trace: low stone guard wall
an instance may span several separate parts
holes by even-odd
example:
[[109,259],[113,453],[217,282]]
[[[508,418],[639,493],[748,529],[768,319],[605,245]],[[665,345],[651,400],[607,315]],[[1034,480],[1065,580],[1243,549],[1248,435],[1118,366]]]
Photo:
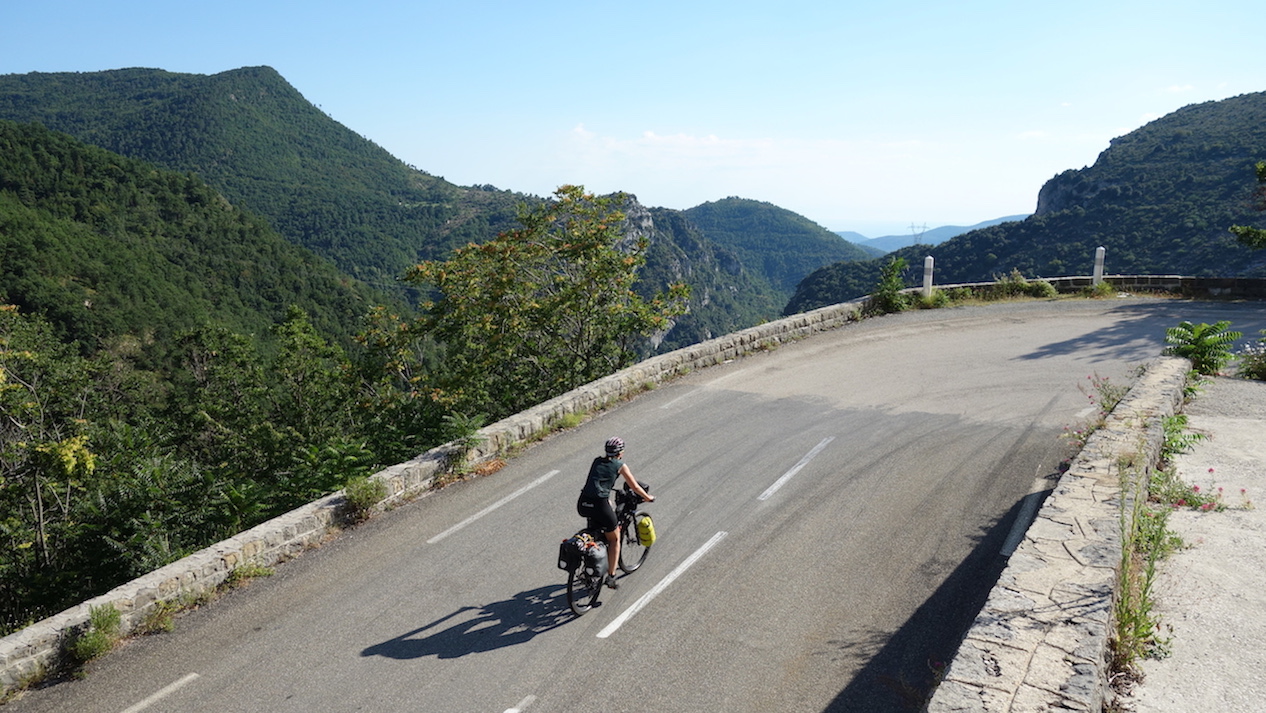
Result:
[[[1165,293],[1198,299],[1244,299],[1259,300],[1266,299],[1266,278],[1230,278],[1196,277],[1173,275],[1104,275],[1103,280],[1122,292]],[[1031,282],[1044,281],[1050,283],[1060,294],[1070,294],[1093,286],[1094,280],[1089,276],[1067,276],[1069,277],[1030,278]],[[988,287],[996,282],[979,282],[939,285],[934,285],[935,289],[946,290],[957,288]],[[917,295],[922,291],[921,287],[906,289],[908,293]]]
[[[246,564],[269,566],[284,561],[321,542],[340,527],[344,495],[336,493],[301,507],[116,588],[111,591],[0,639],[0,691],[9,691],[57,667],[68,637],[86,625],[91,607],[110,604],[122,613],[122,633],[130,633],[163,603],[215,590],[236,568]],[[568,414],[593,412],[683,373],[721,363],[762,348],[841,326],[858,319],[865,300],[835,305],[781,319],[648,359],[481,429],[484,441],[470,456],[475,462],[506,453],[511,448],[550,430]],[[426,490],[436,475],[445,469],[454,447],[447,443],[404,463],[391,466],[370,477],[386,482],[389,494],[378,507],[387,507]]]
[[[1105,275],[1102,279],[1123,292],[1166,292],[1192,298],[1237,299],[1266,300],[1266,279],[1254,278],[1232,278],[1192,277],[1173,275]],[[1092,285],[1093,280],[1089,277],[1063,277],[1059,278],[1046,278],[1061,292],[1074,292]]]
[[1107,694],[1107,663],[1114,599],[1121,556],[1121,460],[1126,457],[1147,465],[1156,463],[1164,440],[1163,419],[1179,411],[1190,361],[1167,356],[1151,363],[1101,427],[1093,434],[1045,502],[965,638],[925,711],[939,713],[1069,710],[1101,713]]

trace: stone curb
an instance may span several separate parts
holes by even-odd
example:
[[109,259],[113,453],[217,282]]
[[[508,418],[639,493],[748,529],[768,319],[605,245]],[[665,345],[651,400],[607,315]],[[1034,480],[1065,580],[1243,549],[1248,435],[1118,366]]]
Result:
[[[112,605],[122,613],[121,632],[125,635],[135,630],[157,607],[209,592],[223,583],[233,570],[245,564],[268,566],[284,561],[321,542],[343,524],[344,497],[341,491],[305,505],[120,586],[115,589],[0,639],[0,692],[9,692],[57,668],[69,637],[85,628],[92,606]],[[648,359],[481,429],[482,443],[469,454],[473,463],[507,453],[511,447],[550,432],[566,415],[589,413],[611,405],[652,386],[688,372],[727,361],[751,352],[858,321],[865,299],[826,307],[760,325]],[[406,462],[386,468],[370,477],[385,483],[388,495],[376,507],[383,509],[428,489],[437,474],[444,472],[456,447],[447,443]]]
[[1107,671],[1115,592],[1122,549],[1121,518],[1122,489],[1120,464],[1125,461],[1150,465],[1157,462],[1164,439],[1163,420],[1178,412],[1191,363],[1185,359],[1165,356],[1152,363],[1082,449],[1045,502],[972,625],[926,709],[928,713],[988,713],[1062,710],[1101,713],[1108,692]]

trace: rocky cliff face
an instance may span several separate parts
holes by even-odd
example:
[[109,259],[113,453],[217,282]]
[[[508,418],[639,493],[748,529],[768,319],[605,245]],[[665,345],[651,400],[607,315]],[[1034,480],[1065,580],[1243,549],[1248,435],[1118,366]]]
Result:
[[1133,191],[1129,186],[1125,186],[1105,180],[1091,178],[1086,171],[1068,170],[1049,180],[1039,191],[1035,215],[1041,216],[1078,207],[1087,208],[1099,200],[1117,200],[1132,195]]
[[647,260],[636,289],[646,298],[674,283],[686,283],[691,289],[688,313],[675,320],[671,328],[652,340],[652,350],[662,351],[683,346],[771,319],[778,315],[783,300],[771,290],[766,280],[749,272],[734,254],[713,242],[681,211],[663,208],[647,208],[631,195],[622,209],[625,214],[622,246],[630,248],[643,237],[648,241]]
[[639,241],[645,238],[648,242],[654,239],[654,220],[650,211],[638,201],[635,195],[626,194],[627,200],[622,209],[625,219],[622,229],[624,237],[620,244],[621,249],[630,249]]

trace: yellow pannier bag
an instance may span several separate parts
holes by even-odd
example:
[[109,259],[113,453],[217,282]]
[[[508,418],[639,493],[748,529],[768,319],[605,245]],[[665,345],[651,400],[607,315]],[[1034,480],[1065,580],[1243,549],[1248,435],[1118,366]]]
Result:
[[656,536],[652,520],[649,515],[641,514],[637,519],[635,524],[637,536],[640,544],[645,547],[649,547],[655,542]]

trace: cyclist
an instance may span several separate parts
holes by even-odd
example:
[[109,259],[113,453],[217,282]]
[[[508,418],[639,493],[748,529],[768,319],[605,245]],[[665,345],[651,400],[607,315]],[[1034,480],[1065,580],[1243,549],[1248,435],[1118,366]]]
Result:
[[622,477],[639,497],[648,502],[655,500],[635,479],[629,467],[623,460],[624,442],[616,436],[606,441],[604,449],[605,455],[594,459],[577,503],[577,511],[579,515],[592,521],[605,535],[608,542],[608,571],[604,582],[609,588],[618,589],[615,572],[619,560],[620,544],[620,532],[615,512],[610,500],[611,491],[618,477]]

